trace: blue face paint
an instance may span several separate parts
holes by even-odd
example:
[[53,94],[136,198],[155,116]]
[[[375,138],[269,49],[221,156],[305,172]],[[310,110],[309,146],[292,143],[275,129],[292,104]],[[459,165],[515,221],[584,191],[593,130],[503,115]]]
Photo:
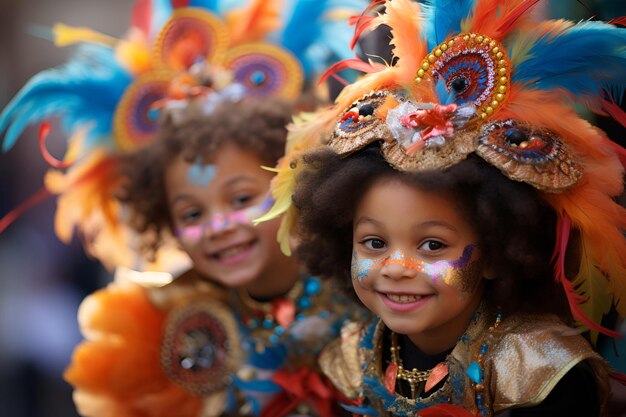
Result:
[[356,251],[353,251],[352,261],[351,266],[351,276],[353,280],[357,280],[358,283],[361,284],[362,280],[367,277],[374,264],[373,260],[368,258],[364,259],[359,259]]
[[199,156],[196,161],[189,169],[187,175],[187,181],[192,184],[204,187],[208,186],[213,179],[216,175],[216,169],[214,165],[210,164],[205,164]]

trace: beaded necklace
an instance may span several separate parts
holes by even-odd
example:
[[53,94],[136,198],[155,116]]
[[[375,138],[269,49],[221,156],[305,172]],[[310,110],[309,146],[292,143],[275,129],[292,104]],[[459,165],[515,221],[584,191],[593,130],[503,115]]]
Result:
[[[305,318],[316,303],[318,297],[322,291],[322,284],[319,278],[313,277],[307,277],[306,279],[297,281],[286,295],[264,302],[254,300],[246,291],[240,290],[237,295],[241,306],[242,320],[248,329],[254,334],[256,352],[263,352],[266,346],[277,344],[293,324]],[[322,318],[328,317],[328,311],[318,312]]]
[[476,360],[470,363],[467,368],[466,373],[471,381],[475,394],[477,408],[478,408],[482,416],[486,416],[486,411],[483,399],[483,393],[485,388],[483,382],[484,375],[483,368],[483,359],[489,348],[490,343],[493,341],[493,332],[499,325],[503,317],[502,311],[498,310],[495,323],[489,327],[479,350]]
[[[369,399],[376,399],[372,405],[380,411],[399,416],[415,416],[421,409],[442,403],[457,404],[461,402],[464,396],[463,387],[473,392],[478,415],[489,416],[488,410],[484,402],[483,360],[495,338],[494,330],[499,326],[503,316],[499,309],[491,326],[485,323],[487,311],[482,304],[475,313],[469,326],[448,358],[428,371],[417,371],[414,375],[413,371],[404,370],[401,374],[414,379],[416,389],[412,394],[414,398],[406,397],[394,390],[396,379],[407,380],[398,375],[399,366],[390,371],[389,367],[394,365],[393,357],[400,351],[391,352],[390,366],[382,373],[380,367],[382,342],[385,326],[375,322],[365,331],[360,343],[361,354],[365,358],[363,379],[365,394]],[[430,372],[430,377],[426,377],[424,392],[430,393],[424,398],[419,397],[419,389],[424,381],[417,382],[419,372]],[[465,354],[461,353],[474,346],[474,339],[478,344],[475,353],[467,358],[468,362],[461,359]],[[448,376],[442,387],[431,392],[432,388],[442,381]],[[393,348],[394,342],[390,339]]]
[[432,369],[425,371],[421,371],[417,369],[408,370],[404,368],[400,354],[400,347],[398,344],[397,335],[395,332],[391,332],[391,344],[390,349],[392,365],[392,369],[397,367],[396,374],[396,378],[408,382],[411,392],[411,398],[415,398],[417,393],[417,389],[420,384],[427,381],[432,372]]

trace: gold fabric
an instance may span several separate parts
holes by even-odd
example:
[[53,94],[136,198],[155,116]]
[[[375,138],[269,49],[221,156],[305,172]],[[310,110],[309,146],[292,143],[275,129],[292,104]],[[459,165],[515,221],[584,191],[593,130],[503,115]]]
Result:
[[566,373],[583,360],[589,360],[596,375],[600,401],[603,406],[609,394],[607,365],[576,330],[564,325],[557,317],[550,315],[519,315],[503,319],[496,329],[489,329],[495,321],[495,312],[482,309],[446,360],[449,367],[449,375],[442,387],[425,398],[413,400],[394,393],[395,399],[390,406],[385,407],[381,398],[373,393],[373,389],[363,382],[363,378],[374,377],[378,382],[377,388],[384,387],[384,377],[382,343],[388,332],[380,320],[371,331],[371,349],[364,348],[362,342],[368,331],[368,324],[349,323],[342,331],[342,338],[329,345],[320,358],[322,370],[345,396],[351,399],[358,399],[360,391],[365,394],[367,404],[377,410],[380,416],[416,416],[419,408],[445,402],[460,406],[474,413],[478,412],[475,390],[465,371],[470,363],[476,360],[483,343],[487,341],[489,346],[483,360],[484,382],[485,389],[482,394],[487,417],[511,408],[533,406],[542,402]]
[[358,398],[362,381],[361,362],[358,352],[358,347],[361,331],[361,327],[359,323],[351,321],[344,324],[341,330],[341,336],[326,347],[321,353],[319,357],[319,362],[321,370],[346,397],[353,400]]
[[597,376],[601,403],[605,402],[608,395],[608,379],[607,368],[599,355],[594,352],[588,342],[573,329],[566,326],[553,316],[542,316],[520,315],[504,321],[494,333],[495,342],[485,363],[485,372],[489,381],[492,407],[496,413],[509,408],[534,406],[542,402],[557,384],[574,366],[585,360],[589,360]]

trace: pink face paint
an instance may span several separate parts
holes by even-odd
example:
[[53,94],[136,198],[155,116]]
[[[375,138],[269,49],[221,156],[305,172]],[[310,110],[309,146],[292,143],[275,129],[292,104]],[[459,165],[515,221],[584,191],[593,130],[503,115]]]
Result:
[[259,217],[267,212],[272,206],[275,203],[271,197],[268,197],[260,204],[226,214],[220,213],[216,213],[210,217],[209,222],[185,227],[181,228],[177,228],[176,233],[178,237],[186,243],[191,244],[195,244],[199,242],[205,234],[207,229],[213,234],[224,230],[229,227],[237,225],[247,225],[252,224],[252,220]]
[[176,233],[179,238],[183,241],[188,242],[196,242],[200,240],[204,234],[206,228],[206,224],[204,224],[189,226],[181,228],[177,228]]
[[476,245],[472,244],[465,247],[460,258],[454,261],[439,261],[432,263],[428,263],[421,260],[406,256],[402,251],[397,250],[388,256],[380,259],[374,260],[367,258],[359,258],[355,250],[352,258],[351,273],[352,279],[356,279],[360,283],[368,276],[371,271],[392,264],[398,264],[417,271],[428,276],[434,284],[441,280],[447,285],[453,286],[463,291],[468,291],[475,286],[476,279],[480,273],[479,269],[474,267],[474,263],[470,263]]

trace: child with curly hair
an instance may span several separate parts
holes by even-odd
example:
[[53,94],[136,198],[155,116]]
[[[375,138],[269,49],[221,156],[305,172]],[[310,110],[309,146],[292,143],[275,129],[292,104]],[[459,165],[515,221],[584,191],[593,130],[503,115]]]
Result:
[[[86,341],[79,347],[65,377],[75,386],[78,409],[85,415],[105,415],[93,410],[98,392],[124,411],[123,416],[143,412],[149,415],[161,415],[155,406],[184,415],[201,415],[201,410],[210,407],[203,415],[337,415],[333,391],[319,372],[315,359],[322,347],[335,337],[342,321],[351,314],[347,300],[336,294],[331,283],[306,275],[296,259],[282,254],[276,239],[279,222],[274,221],[255,226],[250,222],[271,207],[268,192],[273,173],[261,167],[276,165],[284,149],[287,126],[293,107],[279,100],[250,100],[221,104],[211,114],[177,123],[168,117],[155,144],[125,158],[123,165],[127,180],[121,198],[129,209],[132,223],[140,233],[150,232],[150,251],[168,235],[175,235],[181,248],[191,259],[192,268],[167,285],[142,287],[132,282],[117,282],[87,298],[79,315],[90,322],[87,333],[98,331],[108,337]],[[123,341],[124,353],[107,345],[114,334]],[[106,365],[105,377],[92,369]],[[133,362],[132,370],[123,371],[129,360]]]
[[355,321],[343,326],[341,338],[324,350],[320,360],[323,369],[347,398],[343,407],[361,416],[533,416],[604,415],[611,370],[592,346],[599,333],[613,337],[619,334],[598,324],[613,307],[624,317],[626,257],[626,210],[613,200],[623,191],[623,151],[569,107],[573,95],[617,114],[607,91],[623,89],[625,31],[606,23],[533,22],[526,12],[536,1],[516,1],[434,2],[424,7],[406,0],[385,1],[385,13],[362,21],[356,32],[385,23],[392,28],[395,66],[389,67],[372,62],[357,64],[371,72],[343,90],[334,107],[290,129],[289,149],[274,184],[275,207],[268,216],[284,213],[286,226],[293,224],[300,243],[297,253],[313,273],[345,286],[376,316],[372,321]]
[[[323,346],[337,335],[343,321],[357,311],[328,283],[306,273],[297,260],[283,254],[276,240],[278,221],[253,226],[252,220],[264,214],[274,202],[268,194],[273,172],[261,168],[274,166],[284,152],[287,126],[294,113],[319,98],[310,87],[327,61],[351,55],[349,48],[337,46],[337,38],[346,37],[345,18],[361,0],[285,1],[253,0],[245,3],[228,1],[139,1],[134,5],[130,35],[119,40],[82,28],[54,26],[55,40],[60,44],[81,43],[80,52],[61,68],[45,71],[32,79],[1,114],[0,129],[10,126],[3,146],[10,147],[27,124],[58,115],[72,137],[65,160],[55,160],[45,149],[45,127],[41,141],[43,153],[53,166],[46,185],[60,195],[56,226],[69,239],[75,225],[86,236],[85,247],[104,264],[117,269],[115,282],[87,297],[79,309],[79,320],[85,339],[76,349],[64,378],[73,385],[76,408],[84,416],[182,416],[186,417],[251,416],[334,416],[342,413],[335,401],[337,393],[321,374],[315,358]],[[180,275],[180,255],[191,265]],[[154,261],[146,264],[143,253]],[[172,240],[181,250],[172,249]]]

